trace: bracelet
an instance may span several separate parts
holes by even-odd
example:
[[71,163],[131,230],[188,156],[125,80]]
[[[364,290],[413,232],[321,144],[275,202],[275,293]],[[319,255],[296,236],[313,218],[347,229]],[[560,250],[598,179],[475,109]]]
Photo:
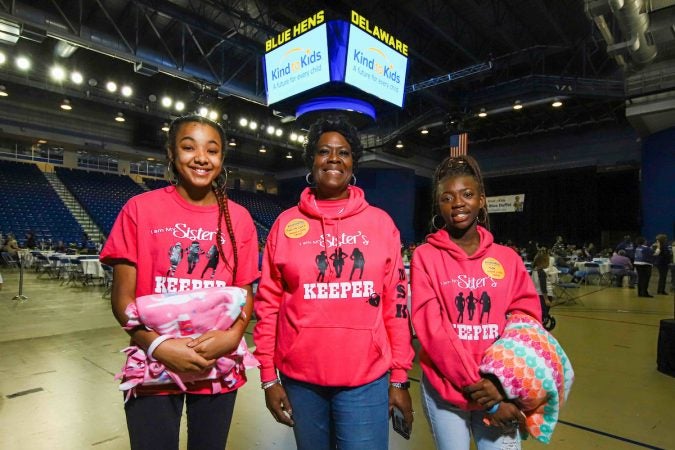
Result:
[[406,382],[390,382],[390,386],[396,388],[404,390],[408,390],[410,386],[410,382],[408,381],[404,381]]
[[499,408],[500,402],[497,402],[491,407],[485,411],[485,412],[489,414],[493,414],[496,413]]
[[154,352],[160,344],[169,339],[171,339],[171,336],[167,335],[161,335],[154,339],[148,348],[146,352],[147,357],[153,359],[154,359],[153,354]]
[[281,384],[281,380],[278,378],[275,379],[267,382],[262,382],[261,384],[261,388],[264,390],[266,390],[271,387],[277,384]]

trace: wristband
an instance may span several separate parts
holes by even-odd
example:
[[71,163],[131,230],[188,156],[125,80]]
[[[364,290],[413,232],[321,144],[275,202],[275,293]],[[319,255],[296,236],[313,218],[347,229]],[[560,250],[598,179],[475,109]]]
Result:
[[281,384],[281,380],[278,378],[275,379],[267,382],[262,382],[261,384],[261,388],[264,390],[266,390],[271,387],[277,384]]
[[410,382],[408,381],[404,381],[406,382],[390,382],[390,386],[396,388],[404,390],[408,390],[410,386]]
[[493,405],[493,406],[486,410],[484,411],[489,414],[493,414],[496,413],[499,408],[500,404],[500,402],[498,402]]
[[146,352],[147,357],[153,359],[154,359],[153,354],[154,352],[160,344],[169,339],[171,339],[171,336],[167,335],[161,335],[154,339],[148,348]]

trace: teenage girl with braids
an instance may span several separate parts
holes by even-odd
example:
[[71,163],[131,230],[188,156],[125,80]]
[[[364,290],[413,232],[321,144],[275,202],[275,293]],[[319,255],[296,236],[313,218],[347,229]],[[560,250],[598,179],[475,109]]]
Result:
[[[187,338],[161,339],[157,333],[140,326],[128,332],[133,344],[176,373],[199,373],[212,366],[217,358],[230,354],[238,348],[252,312],[252,296],[251,283],[258,277],[257,262],[257,235],[251,216],[245,209],[227,198],[225,170],[223,166],[225,134],[218,124],[198,116],[186,116],[174,120],[169,131],[167,149],[172,186],[141,194],[129,200],[118,216],[101,255],[102,262],[113,266],[112,311],[122,327],[129,321],[124,310],[139,296],[218,286],[239,286],[248,292],[244,313],[228,330],[212,330],[195,339]],[[188,449],[225,449],[237,390],[246,382],[244,371],[235,367],[235,382],[214,393],[211,379],[187,383],[187,393],[172,384],[137,386],[135,394],[124,404],[132,449],[178,449],[180,422],[183,404],[187,403]],[[215,244],[219,258],[202,259],[193,274],[184,258],[172,273],[167,251],[178,242],[185,248],[197,241],[203,249]],[[215,276],[204,280],[202,266],[214,261],[219,261],[215,268]]]
[[[415,331],[421,345],[420,361],[423,371],[422,402],[437,448],[445,450],[469,450],[472,435],[478,450],[493,449],[520,449],[518,425],[525,419],[517,406],[504,397],[501,385],[497,379],[480,374],[478,367],[486,349],[496,341],[503,330],[508,314],[518,311],[541,320],[541,310],[537,294],[520,256],[507,247],[495,244],[489,228],[485,191],[478,163],[471,156],[447,157],[436,169],[433,181],[434,233],[427,236],[427,242],[416,249],[411,263],[412,319]],[[455,299],[459,296],[467,297],[472,294],[482,300],[481,307],[490,306],[487,321],[482,313],[462,318]]]

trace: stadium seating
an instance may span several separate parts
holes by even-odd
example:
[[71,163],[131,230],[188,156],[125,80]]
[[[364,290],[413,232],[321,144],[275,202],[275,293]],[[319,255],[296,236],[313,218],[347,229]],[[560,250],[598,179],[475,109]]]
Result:
[[133,196],[144,192],[143,188],[127,176],[56,167],[56,173],[61,181],[84,208],[94,221],[105,234],[109,233],[116,218],[123,205]]
[[20,245],[24,244],[23,240],[26,232],[33,231],[37,241],[49,241],[78,242],[83,232],[81,227],[42,173],[34,164],[0,160],[0,212],[0,229],[4,234],[13,232]]

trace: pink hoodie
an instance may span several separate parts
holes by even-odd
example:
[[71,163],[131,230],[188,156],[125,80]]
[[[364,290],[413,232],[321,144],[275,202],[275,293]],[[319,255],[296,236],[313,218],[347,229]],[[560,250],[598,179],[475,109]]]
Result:
[[487,348],[498,339],[504,328],[507,314],[518,310],[541,321],[541,307],[535,288],[520,257],[510,248],[493,243],[493,235],[479,225],[480,244],[476,252],[470,257],[450,239],[447,231],[441,230],[427,237],[427,242],[415,250],[411,265],[412,303],[412,318],[415,331],[421,345],[420,361],[424,375],[444,399],[463,409],[479,409],[478,405],[470,404],[461,389],[480,380],[479,365]]
[[262,382],[277,378],[276,369],[293,379],[325,386],[359,386],[375,380],[391,369],[391,381],[406,381],[414,354],[412,347],[406,299],[406,278],[400,254],[399,232],[390,217],[383,211],[368,204],[361,189],[350,185],[348,201],[319,202],[309,187],[302,192],[299,205],[283,212],[271,228],[266,246],[261,277],[254,304],[258,320],[254,330],[255,355],[260,362]]

